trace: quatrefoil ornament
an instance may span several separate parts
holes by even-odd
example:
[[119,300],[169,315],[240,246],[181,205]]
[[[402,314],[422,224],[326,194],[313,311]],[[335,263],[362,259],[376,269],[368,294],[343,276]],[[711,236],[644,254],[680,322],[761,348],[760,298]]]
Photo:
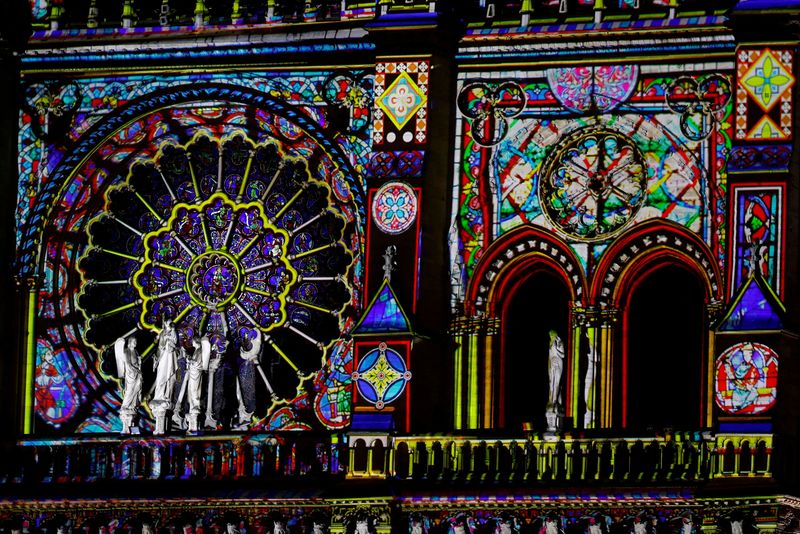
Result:
[[667,88],[665,94],[665,100],[668,107],[674,112],[680,114],[680,128],[684,135],[692,141],[700,141],[706,138],[711,134],[718,119],[718,114],[724,110],[731,97],[731,88],[728,79],[720,75],[712,74],[699,81],[687,76],[677,77]]
[[494,146],[505,138],[509,127],[508,120],[519,115],[524,110],[527,99],[524,89],[519,85],[513,82],[505,82],[496,86],[480,83],[469,84],[462,88],[457,101],[459,110],[466,118],[472,122],[471,134],[476,143],[482,146]]

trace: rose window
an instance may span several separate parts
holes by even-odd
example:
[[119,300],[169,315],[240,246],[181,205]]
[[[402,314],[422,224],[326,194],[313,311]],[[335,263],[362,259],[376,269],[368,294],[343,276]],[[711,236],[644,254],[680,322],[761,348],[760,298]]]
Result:
[[[126,177],[106,192],[105,211],[88,225],[89,245],[79,264],[85,284],[79,300],[86,319],[85,338],[108,358],[115,339],[124,335],[136,335],[140,352],[145,359],[155,351],[155,336],[166,319],[173,319],[183,345],[188,347],[193,334],[208,335],[221,348],[238,347],[243,338],[259,330],[264,338],[261,363],[280,399],[295,397],[303,381],[322,366],[326,352],[343,329],[345,308],[351,301],[350,270],[353,227],[342,214],[327,183],[312,177],[306,160],[287,157],[275,143],[255,145],[240,135],[221,143],[201,136],[184,146],[165,144],[153,158],[133,162]],[[260,395],[269,406],[271,394],[263,390]]]

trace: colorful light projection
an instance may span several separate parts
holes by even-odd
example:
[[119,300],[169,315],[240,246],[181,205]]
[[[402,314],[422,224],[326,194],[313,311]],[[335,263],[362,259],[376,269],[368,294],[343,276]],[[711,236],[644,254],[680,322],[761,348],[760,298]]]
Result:
[[715,398],[718,407],[726,413],[755,415],[768,411],[776,403],[778,376],[778,355],[770,348],[762,344],[750,342],[742,342],[728,348],[717,359],[715,375]]
[[410,149],[424,144],[427,139],[427,132],[429,63],[425,61],[405,61],[401,62],[377,62],[374,88],[375,102],[373,128],[373,144],[375,148],[401,147]]
[[762,184],[756,185],[736,184],[732,186],[735,203],[732,218],[732,245],[733,257],[731,277],[731,293],[738,291],[752,272],[758,272],[778,294],[782,294],[782,273],[784,193],[785,186],[781,184]]
[[[119,399],[106,353],[111,336],[133,332],[140,319],[143,324],[136,334],[142,352],[151,345],[154,326],[167,314],[182,314],[184,332],[215,329],[223,319],[233,328],[268,328],[273,342],[263,356],[276,363],[271,372],[284,375],[283,416],[278,417],[262,405],[263,426],[274,427],[284,420],[303,427],[341,425],[350,414],[314,416],[315,395],[339,387],[342,409],[348,405],[352,382],[332,377],[328,362],[341,333],[351,329],[362,303],[364,196],[360,173],[369,158],[362,149],[354,149],[370,132],[340,133],[333,142],[327,134],[346,130],[352,122],[318,96],[330,74],[313,78],[242,78],[237,83],[252,83],[269,91],[274,97],[238,86],[192,84],[171,89],[172,82],[144,78],[80,82],[81,104],[67,136],[74,148],[67,152],[62,141],[47,142],[35,136],[29,115],[22,113],[20,200],[18,227],[20,273],[41,273],[32,297],[31,390],[35,389],[36,433],[112,432],[119,429],[116,415]],[[254,270],[256,257],[275,262],[273,272]],[[190,93],[196,101],[172,107],[165,105]],[[352,360],[352,350],[341,353],[339,367]],[[303,102],[294,107],[278,97]],[[304,391],[297,395],[299,370]],[[222,245],[230,229],[228,249]],[[322,387],[314,386],[315,373]]]
[[387,405],[398,399],[406,389],[406,385],[411,379],[411,373],[402,355],[392,348],[388,347],[386,343],[380,343],[378,347],[366,353],[359,361],[357,370],[353,373],[352,377],[356,384],[360,395],[363,399],[374,405],[377,410],[381,410]]
[[737,53],[737,95],[736,139],[749,140],[768,140],[775,141],[790,140],[792,136],[792,102],[791,89],[796,82],[793,74],[794,52],[788,49],[758,49],[740,48]]
[[[73,81],[69,84],[43,82],[30,84],[25,89],[25,103],[21,114],[18,147],[20,176],[17,199],[17,241],[21,254],[17,261],[23,270],[36,262],[23,235],[42,227],[46,215],[35,208],[49,204],[61,185],[50,180],[67,153],[65,145],[80,141],[85,133],[120,109],[147,95],[189,84],[226,84],[256,91],[305,111],[321,129],[337,132],[336,141],[352,158],[355,170],[362,176],[370,157],[370,109],[367,105],[371,100],[373,76],[365,71],[358,70],[337,73],[323,72],[309,72],[299,75],[241,73],[234,76],[229,74],[196,74],[163,78],[148,76],[135,76],[115,78],[91,78]],[[166,119],[175,113],[171,112],[163,116],[156,116],[146,128],[139,123],[119,134],[120,146],[108,155],[117,160],[125,159],[130,153],[130,146],[145,136],[160,136],[167,133]],[[73,108],[73,102],[77,102],[67,128],[60,137],[53,136],[50,141],[43,140],[37,133],[45,123],[55,121],[55,112]],[[200,128],[204,122],[213,121],[215,115],[209,108],[193,125]],[[254,131],[250,137],[261,142],[273,128],[269,126],[262,132]],[[232,125],[241,125],[249,121],[245,113],[235,115]],[[350,195],[348,185],[334,188],[343,197]],[[217,124],[218,132],[229,127]],[[347,92],[347,98],[341,101],[342,92]],[[191,119],[183,118],[185,124]],[[296,129],[287,129],[288,134]]]
[[386,234],[395,235],[401,234],[410,228],[416,220],[418,209],[418,203],[416,194],[413,188],[407,184],[400,182],[389,182],[381,187],[375,194],[372,204],[372,216],[378,228]]
[[[597,67],[572,72],[574,83],[593,87],[595,98],[570,98],[570,91],[531,74],[531,78],[505,81],[494,72],[497,83],[489,83],[482,94],[496,94],[510,84],[520,85],[525,95],[524,110],[511,116],[493,115],[495,122],[506,121],[501,140],[489,147],[475,130],[477,120],[464,110],[482,109],[495,100],[480,98],[469,79],[465,80],[458,104],[463,117],[457,123],[460,142],[458,149],[459,172],[455,189],[450,244],[454,301],[463,300],[465,286],[482,254],[492,242],[518,226],[532,224],[558,232],[572,246],[589,276],[614,235],[644,221],[660,217],[680,224],[701,237],[712,249],[719,265],[724,265],[727,215],[724,159],[731,145],[729,115],[733,112],[728,76],[718,73],[695,76],[654,76],[634,68],[605,69]],[[600,143],[589,132],[609,132],[603,139],[626,139],[626,143]],[[630,162],[642,180],[631,182]],[[627,182],[638,184],[635,190],[626,187]]]

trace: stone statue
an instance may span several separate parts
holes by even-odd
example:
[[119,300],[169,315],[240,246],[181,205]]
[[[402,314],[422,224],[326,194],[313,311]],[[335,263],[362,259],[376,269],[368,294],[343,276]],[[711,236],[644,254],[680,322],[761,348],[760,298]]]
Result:
[[564,345],[561,339],[558,335],[555,330],[549,330],[549,336],[550,340],[549,345],[549,406],[554,407],[560,404],[560,386],[563,369],[563,362],[565,355]]
[[153,364],[156,371],[156,376],[153,397],[149,404],[156,418],[156,427],[153,434],[162,435],[166,433],[167,412],[171,410],[173,406],[172,396],[176,381],[177,362],[179,350],[177,332],[170,319],[166,319],[161,332],[158,337],[158,344]]
[[595,336],[587,332],[588,351],[587,352],[588,362],[584,385],[584,397],[586,409],[584,416],[584,428],[594,428],[594,401],[593,394],[596,370],[598,360],[597,353],[597,348],[595,342]]
[[220,343],[213,343],[211,346],[211,356],[208,369],[207,400],[206,413],[204,425],[207,428],[216,429],[219,423],[215,415],[215,409],[219,414],[219,409],[220,403],[218,398],[215,403],[215,381],[217,377],[223,378],[223,371],[221,365],[223,355],[227,348],[227,341],[223,339]]
[[273,529],[272,534],[287,534],[286,522],[283,519],[273,521]]
[[[239,429],[244,430],[249,427],[256,406],[255,381],[256,367],[260,365],[259,361],[262,345],[262,336],[258,330],[251,336],[248,332],[244,333],[241,340],[240,357],[236,382],[238,406],[238,419]],[[267,386],[270,394],[274,394],[268,381]]]
[[122,403],[119,414],[122,425],[121,434],[129,434],[142,397],[142,383],[141,360],[136,348],[136,338],[132,336],[126,340],[123,336],[115,342],[115,353],[118,377],[123,380],[124,388]]
[[187,389],[189,409],[187,423],[189,432],[196,432],[199,430],[198,425],[198,420],[202,410],[202,376],[209,368],[211,352],[211,344],[209,338],[205,336],[201,338],[195,337],[192,339],[193,353],[187,357]]

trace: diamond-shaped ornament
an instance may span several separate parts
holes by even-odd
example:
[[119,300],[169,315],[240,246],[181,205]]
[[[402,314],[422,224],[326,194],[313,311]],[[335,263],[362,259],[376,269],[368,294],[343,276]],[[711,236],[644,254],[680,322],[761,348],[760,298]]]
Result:
[[768,112],[783,95],[787,91],[793,86],[795,79],[779,59],[771,50],[767,49],[761,54],[740,79],[740,85],[758,104],[764,112]]
[[422,92],[420,88],[408,74],[407,72],[403,71],[382,94],[376,101],[380,109],[382,109],[394,124],[400,131],[426,102],[427,96]]

